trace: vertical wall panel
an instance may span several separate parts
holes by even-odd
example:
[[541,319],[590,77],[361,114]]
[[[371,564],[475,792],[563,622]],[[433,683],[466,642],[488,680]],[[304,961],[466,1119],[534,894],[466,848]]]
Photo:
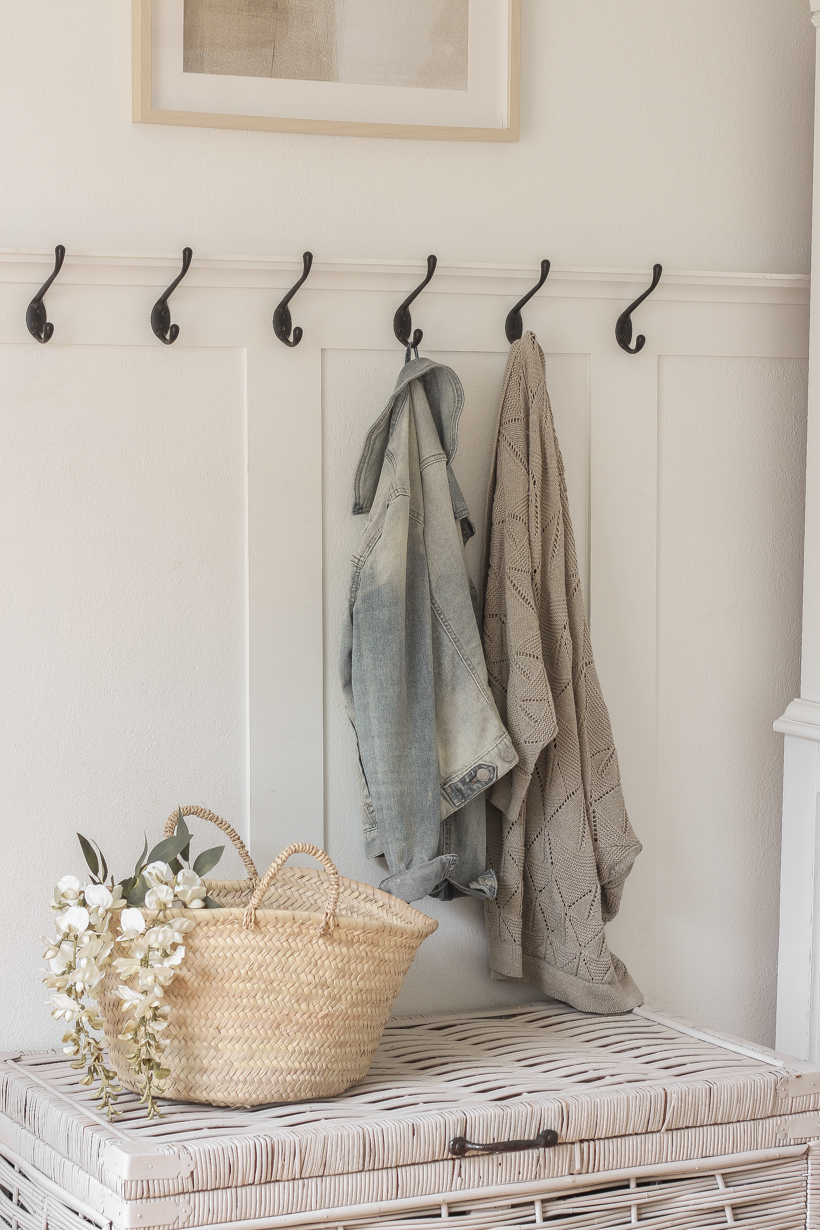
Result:
[[645,351],[635,360],[612,347],[613,353],[595,354],[592,363],[591,511],[592,571],[589,606],[592,641],[603,692],[610,715],[627,810],[643,848],[626,883],[619,915],[608,928],[609,942],[649,1001],[655,998],[655,803],[657,784],[655,709],[657,616],[656,601],[657,524],[657,359]]
[[798,689],[806,365],[795,360],[666,358],[660,363],[659,434],[659,686],[657,987],[659,1001],[668,1009],[762,1042],[773,1042],[778,915],[782,744],[770,725]]
[[[17,1009],[2,1018],[4,1046],[28,1048],[55,1043],[63,1031],[45,1009],[38,935],[49,930],[48,894],[60,875],[83,870],[75,831],[97,837],[117,877],[129,873],[146,833],[153,842],[176,803],[205,803],[247,829],[245,538],[245,441],[242,355],[236,350],[147,347],[65,347],[53,342],[48,346],[0,346],[0,587],[0,652],[3,813],[9,822],[4,838],[0,933],[17,938],[0,951],[3,1000]],[[226,873],[242,874],[235,855],[223,861]],[[203,848],[216,844],[208,831]]]
[[250,848],[261,873],[287,844],[303,840],[321,846],[324,840],[323,795],[322,527],[321,352],[306,339],[296,350],[270,343],[247,348],[248,463]]

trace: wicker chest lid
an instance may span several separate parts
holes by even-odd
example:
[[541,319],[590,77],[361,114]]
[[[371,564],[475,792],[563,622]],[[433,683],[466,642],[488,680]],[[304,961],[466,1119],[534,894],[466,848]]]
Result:
[[[0,1063],[0,1144],[94,1207],[104,1206],[107,1195],[141,1204],[199,1192],[224,1193],[279,1185],[325,1183],[323,1201],[334,1176],[389,1172],[398,1176],[428,1162],[456,1168],[466,1164],[451,1157],[449,1146],[454,1136],[484,1143],[533,1138],[547,1128],[557,1131],[561,1147],[655,1134],[671,1139],[689,1129],[764,1121],[782,1124],[820,1109],[820,1077],[808,1064],[694,1030],[644,1009],[618,1017],[590,1016],[550,1002],[513,1009],[398,1019],[389,1024],[367,1079],[347,1093],[324,1101],[235,1111],[165,1102],[163,1119],[148,1122],[134,1095],[121,1096],[122,1114],[109,1125],[63,1055],[53,1052],[20,1056]],[[153,1224],[150,1212],[111,1218],[120,1224]]]

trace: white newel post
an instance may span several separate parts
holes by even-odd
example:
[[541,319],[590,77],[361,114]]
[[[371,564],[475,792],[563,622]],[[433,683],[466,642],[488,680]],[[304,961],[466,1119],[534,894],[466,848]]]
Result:
[[820,0],[810,0],[811,16],[818,39],[815,108],[813,236],[808,411],[807,470],[803,610],[801,694],[773,726],[785,735],[777,1026],[777,1049],[820,1062],[820,878],[818,833],[820,786]]

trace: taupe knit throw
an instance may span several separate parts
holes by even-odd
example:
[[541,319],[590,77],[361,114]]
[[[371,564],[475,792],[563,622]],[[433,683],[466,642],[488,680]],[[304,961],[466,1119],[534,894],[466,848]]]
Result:
[[493,976],[527,982],[583,1011],[607,1013],[624,1012],[642,1003],[642,996],[622,962],[608,950],[604,924],[617,913],[625,880],[641,847],[626,814],[611,726],[594,663],[567,500],[564,470],[546,387],[544,355],[532,332],[512,344],[506,370],[485,538],[484,647],[495,702],[519,756],[519,763],[493,790],[487,816],[489,857],[499,883],[497,899],[484,903]]

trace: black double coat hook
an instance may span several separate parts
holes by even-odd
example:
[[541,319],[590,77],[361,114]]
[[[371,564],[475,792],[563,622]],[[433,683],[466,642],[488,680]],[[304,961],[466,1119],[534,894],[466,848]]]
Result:
[[437,258],[434,254],[427,257],[427,274],[424,279],[400,306],[395,313],[393,323],[394,334],[404,347],[417,349],[421,342],[424,332],[418,328],[412,331],[412,323],[409,306],[426,286],[432,278],[437,266]]
[[636,337],[634,348],[630,344],[632,340],[633,328],[631,314],[658,286],[663,271],[661,264],[655,264],[653,268],[653,279],[650,287],[637,298],[621,315],[616,322],[615,333],[618,345],[629,354],[637,354],[644,346],[646,342],[645,336],[641,334]]
[[174,343],[179,335],[179,326],[171,323],[170,311],[167,300],[187,273],[192,259],[192,250],[189,246],[183,250],[182,258],[183,262],[181,272],[166,290],[154,306],[151,313],[151,326],[154,333],[164,344],[169,345]]
[[32,336],[40,343],[47,343],[53,335],[55,326],[47,320],[46,305],[42,299],[60,272],[65,256],[65,246],[57,245],[55,249],[55,266],[52,273],[28,305],[26,316],[27,327]]
[[551,265],[549,259],[543,259],[541,263],[541,274],[538,282],[511,310],[506,317],[505,330],[507,340],[511,343],[521,338],[523,334],[523,322],[521,314],[521,310],[543,285],[548,277]]
[[275,309],[273,316],[273,327],[276,337],[287,346],[294,347],[298,345],[304,335],[301,327],[297,326],[293,329],[291,315],[288,304],[307,278],[311,270],[313,259],[313,254],[307,250],[303,255],[303,271],[302,275]]

